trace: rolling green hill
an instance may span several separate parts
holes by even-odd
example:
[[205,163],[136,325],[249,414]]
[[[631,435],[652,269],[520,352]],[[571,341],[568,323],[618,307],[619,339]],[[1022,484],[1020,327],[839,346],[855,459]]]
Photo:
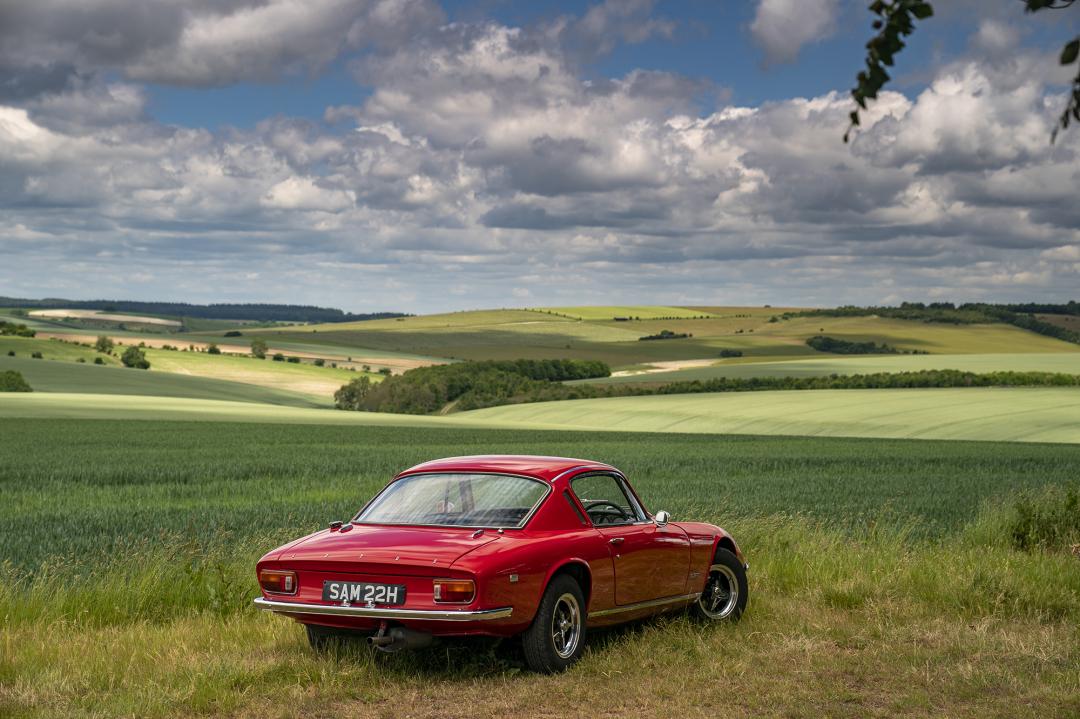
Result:
[[926,389],[784,391],[607,398],[503,406],[460,413],[461,421],[506,427],[728,434],[839,436],[1057,442],[1080,443],[1080,390],[1069,388],[953,388]]
[[[718,308],[624,307],[550,308],[539,310],[487,310],[344,324],[252,330],[272,342],[296,343],[355,353],[370,351],[452,359],[592,359],[604,361],[616,369],[651,363],[717,359],[722,348],[742,350],[745,360],[770,361],[787,358],[823,356],[804,343],[818,333],[849,341],[885,343],[898,348],[939,354],[1028,353],[1080,353],[1080,346],[1000,323],[957,325],[875,317],[799,318],[780,321],[784,308]],[[690,338],[642,342],[639,338],[665,330]],[[642,317],[631,321],[614,321],[615,316]]]
[[32,393],[0,395],[0,417],[111,419],[157,419],[380,426],[457,427],[764,435],[906,438],[1080,443],[1080,390],[1033,388],[962,388],[936,389],[775,391],[717,394],[677,395],[574,400],[495,407],[443,416],[424,416],[339,411],[210,399],[99,394]]
[[168,398],[187,398],[195,400],[214,400],[261,405],[315,408],[332,406],[329,399],[320,400],[304,394],[250,384],[210,378],[98,365],[0,356],[0,370],[18,370],[37,393],[57,393],[62,402],[79,403],[78,396],[136,395],[151,403],[159,402],[163,408],[168,405]]
[[836,356],[822,355],[787,361],[760,361],[720,360],[710,366],[655,372],[640,371],[618,376],[580,381],[587,383],[663,383],[677,381],[705,380],[721,377],[743,378],[754,377],[786,377],[842,375],[944,369],[952,369],[982,373],[995,371],[1042,372],[1080,375],[1080,352],[1064,353],[899,355],[861,356]]

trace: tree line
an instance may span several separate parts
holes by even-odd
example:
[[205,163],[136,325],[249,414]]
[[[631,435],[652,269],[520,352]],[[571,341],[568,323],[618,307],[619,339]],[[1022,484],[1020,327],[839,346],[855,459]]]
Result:
[[566,387],[561,381],[611,376],[609,366],[601,361],[557,359],[520,359],[503,361],[473,361],[416,368],[395,376],[389,376],[377,385],[365,376],[356,378],[335,392],[335,404],[340,409],[411,414],[428,414],[442,411],[449,406],[456,410],[465,410],[504,404],[518,397],[538,395],[546,388]]
[[18,336],[32,338],[36,335],[36,331],[28,327],[24,324],[20,324],[3,321],[0,321],[0,336],[6,335],[9,336]]
[[928,354],[921,350],[903,350],[884,343],[878,344],[871,341],[860,342],[844,340],[822,335],[817,335],[806,340],[806,344],[817,351],[838,354]]
[[334,323],[403,317],[410,316],[404,313],[384,312],[353,314],[338,309],[304,305],[253,303],[217,303],[205,305],[169,302],[114,300],[72,300],[56,298],[35,299],[0,297],[0,306],[24,309],[80,309],[192,318],[232,320]]
[[[564,360],[520,360],[513,362],[470,362],[414,369],[374,385],[367,376],[355,379],[334,393],[338,409],[407,414],[433,414],[520,403],[630,396],[783,390],[985,387],[1080,387],[1080,376],[1061,373],[1004,371],[981,373],[949,369],[806,377],[758,377],[740,378],[724,377],[666,383],[588,384],[564,384],[561,380],[541,378],[538,371],[531,376],[517,370],[530,368],[530,363],[562,363],[607,366],[599,363]],[[561,376],[575,380],[590,369],[586,367],[576,367]],[[595,376],[608,376],[594,366]]]

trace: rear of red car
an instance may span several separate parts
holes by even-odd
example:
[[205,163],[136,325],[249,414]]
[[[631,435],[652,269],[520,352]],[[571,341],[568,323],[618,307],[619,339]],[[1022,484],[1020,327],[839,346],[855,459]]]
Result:
[[349,523],[334,523],[330,528],[267,554],[256,566],[263,595],[256,605],[294,618],[309,625],[385,633],[388,627],[401,626],[435,635],[481,634],[504,635],[514,634],[528,618],[516,617],[504,591],[497,593],[484,575],[484,566],[461,569],[455,564],[469,553],[492,542],[504,540],[504,530],[519,531],[550,491],[550,485],[537,479],[496,474],[437,474],[398,477]]

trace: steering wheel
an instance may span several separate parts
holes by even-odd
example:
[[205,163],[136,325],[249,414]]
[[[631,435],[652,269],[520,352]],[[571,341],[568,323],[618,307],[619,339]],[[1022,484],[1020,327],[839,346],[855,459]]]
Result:
[[[593,519],[592,510],[601,506],[613,508],[618,514],[620,521],[628,521],[631,517],[627,514],[623,508],[613,502],[606,500],[595,500],[585,504],[586,513]],[[600,513],[603,517],[611,517],[612,513],[607,511]],[[614,523],[612,522],[602,522],[594,520],[595,524]]]

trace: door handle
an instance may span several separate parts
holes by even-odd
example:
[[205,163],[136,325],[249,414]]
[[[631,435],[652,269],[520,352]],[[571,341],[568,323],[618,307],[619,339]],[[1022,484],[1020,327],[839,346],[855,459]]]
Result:
[[609,543],[615,545],[623,543],[624,539],[623,537],[615,537],[611,539],[610,538]]

